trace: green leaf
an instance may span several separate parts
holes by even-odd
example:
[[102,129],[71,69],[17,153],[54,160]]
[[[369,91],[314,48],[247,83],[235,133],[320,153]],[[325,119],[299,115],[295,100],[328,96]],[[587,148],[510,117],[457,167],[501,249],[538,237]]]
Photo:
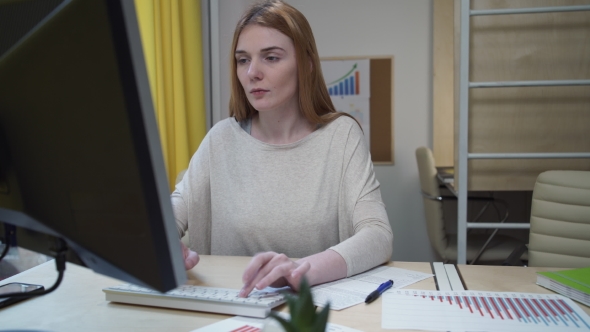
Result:
[[291,317],[290,321],[285,320],[284,318],[272,311],[270,315],[282,325],[286,332],[324,332],[327,324],[330,307],[329,303],[318,313],[314,304],[313,303],[313,296],[309,285],[306,278],[302,278],[299,289],[299,296],[295,297],[294,296],[286,295],[286,299],[288,304]]
[[317,332],[324,332],[327,325],[328,317],[330,308],[330,304],[328,303],[316,317],[316,319],[314,323],[312,331]]
[[292,326],[290,322],[286,320],[282,317],[280,316],[276,313],[271,311],[270,316],[271,317],[280,323],[283,328],[284,328],[286,332],[300,332],[295,328],[297,327]]
[[300,287],[299,304],[299,316],[298,322],[301,324],[297,324],[301,327],[311,327],[315,321],[316,311],[315,304],[314,306],[310,288],[305,277],[301,279]]

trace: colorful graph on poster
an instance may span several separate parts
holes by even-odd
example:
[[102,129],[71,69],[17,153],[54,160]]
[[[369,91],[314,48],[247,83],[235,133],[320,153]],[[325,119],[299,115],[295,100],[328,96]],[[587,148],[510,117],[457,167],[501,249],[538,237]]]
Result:
[[409,290],[396,290],[385,293],[383,297],[382,327],[393,329],[418,329],[452,331],[456,330],[499,331],[590,331],[590,318],[579,306],[569,299],[560,295],[550,294],[510,293],[470,291],[431,291]]
[[336,80],[332,82],[328,83],[328,89],[330,96],[345,96],[360,95],[360,73],[357,67],[356,62],[351,69],[341,77]]

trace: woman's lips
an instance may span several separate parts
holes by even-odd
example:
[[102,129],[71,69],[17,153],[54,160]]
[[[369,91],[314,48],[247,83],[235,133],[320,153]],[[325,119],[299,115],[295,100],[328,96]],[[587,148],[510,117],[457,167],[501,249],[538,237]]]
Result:
[[267,94],[268,90],[260,89],[252,89],[250,92],[253,96],[258,97],[263,96],[266,92]]

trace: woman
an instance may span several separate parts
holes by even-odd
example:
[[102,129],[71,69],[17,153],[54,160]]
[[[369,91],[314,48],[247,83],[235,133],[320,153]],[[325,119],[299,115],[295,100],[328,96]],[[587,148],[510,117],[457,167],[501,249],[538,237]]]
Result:
[[290,286],[296,289],[303,274],[314,285],[353,275],[388,261],[391,257],[393,236],[363,134],[355,120],[343,113],[336,112],[329,96],[321,71],[319,58],[311,29],[305,17],[293,7],[279,0],[255,4],[243,16],[236,27],[232,47],[234,57],[231,61],[232,93],[230,104],[230,118],[221,121],[212,128],[191,160],[188,170],[172,195],[172,200],[180,237],[188,228],[191,250],[184,248],[186,268],[191,269],[198,261],[198,255],[193,250],[201,254],[254,256],[242,276],[244,285],[239,296],[246,296],[255,288]]

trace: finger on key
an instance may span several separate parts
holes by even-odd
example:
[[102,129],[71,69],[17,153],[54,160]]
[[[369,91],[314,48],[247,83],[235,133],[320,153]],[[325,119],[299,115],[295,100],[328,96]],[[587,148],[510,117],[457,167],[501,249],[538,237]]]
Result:
[[244,285],[237,296],[241,297],[245,297],[253,290],[254,286],[258,280],[258,276],[262,273],[266,273],[264,269],[272,259],[276,253],[270,252],[265,252],[267,253],[256,254],[246,268],[242,278],[244,283]]

